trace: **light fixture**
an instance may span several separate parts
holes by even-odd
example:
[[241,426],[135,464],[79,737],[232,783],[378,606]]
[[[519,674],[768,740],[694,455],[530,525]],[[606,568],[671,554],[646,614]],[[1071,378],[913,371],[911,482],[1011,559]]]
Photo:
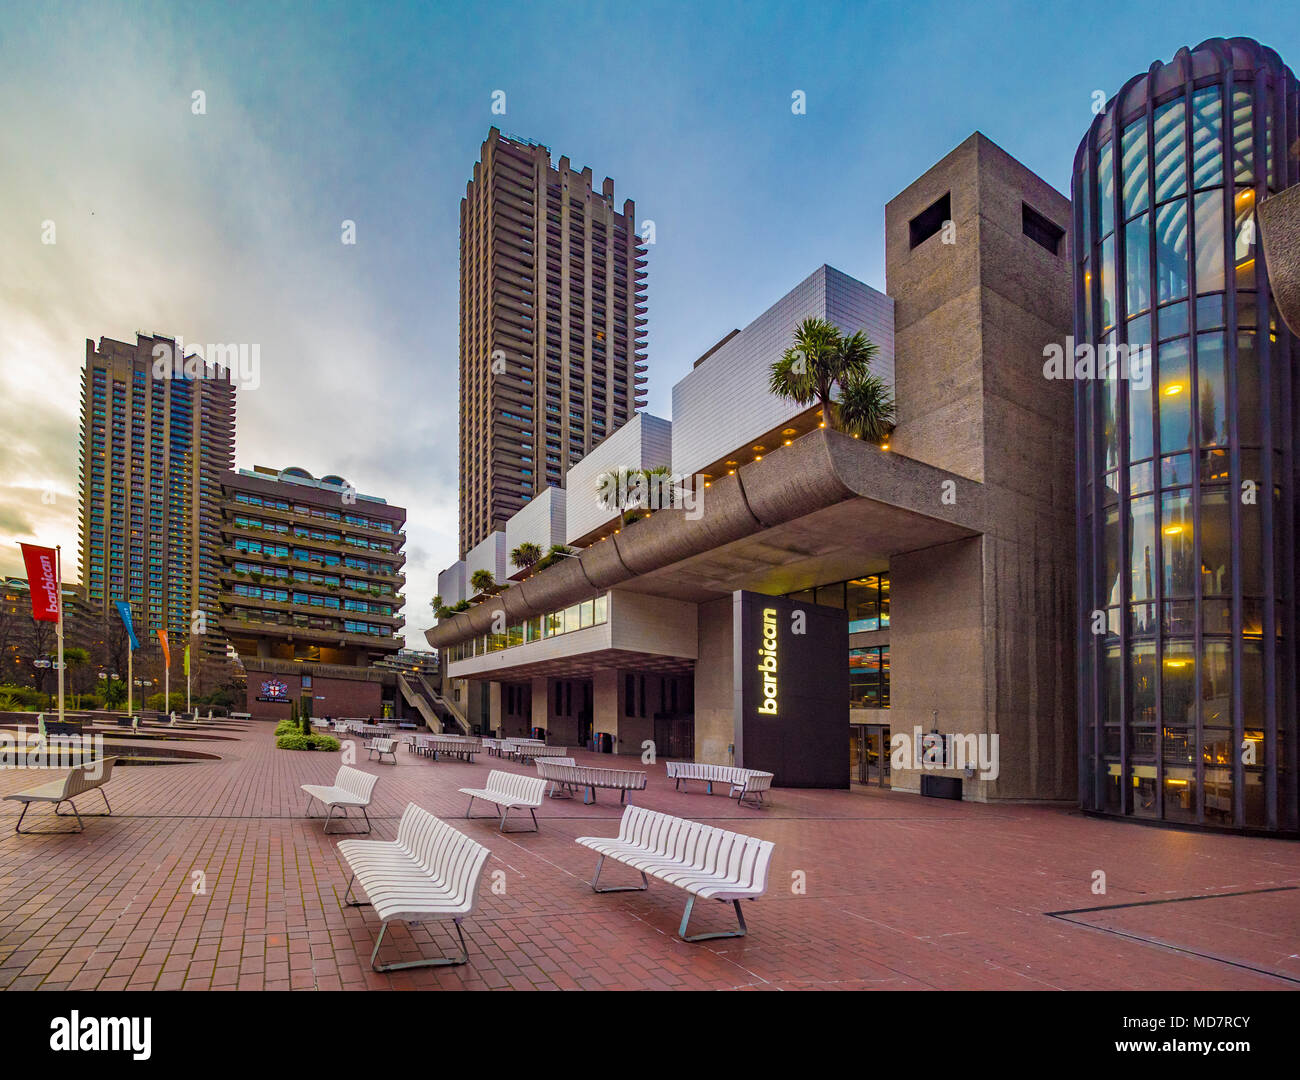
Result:
[[755,456],[755,462],[761,461],[762,459],[762,455],[760,454]]
[[784,443],[785,446],[790,446],[792,442],[792,440],[788,439],[786,439]]
[[1167,396],[1177,395],[1183,391],[1184,387],[1183,383],[1171,383],[1165,388],[1164,393]]
[[765,447],[761,445],[757,445],[753,446],[753,451],[759,452],[764,451]]
[[1164,528],[1165,535],[1173,536],[1181,534],[1184,530],[1183,525],[1171,525]]
[[797,434],[797,430],[794,428],[787,428],[781,433],[788,436]]
[[882,443],[880,448],[884,451],[888,451],[890,448],[890,444],[887,442]]

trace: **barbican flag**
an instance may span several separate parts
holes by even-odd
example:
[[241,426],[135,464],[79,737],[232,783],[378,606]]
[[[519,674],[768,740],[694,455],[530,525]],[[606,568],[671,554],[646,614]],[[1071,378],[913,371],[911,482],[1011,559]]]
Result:
[[58,622],[60,618],[60,588],[57,549],[25,544],[20,544],[26,568],[33,620],[41,621]]
[[122,620],[129,639],[130,649],[134,651],[139,649],[139,643],[134,632],[130,607],[124,600],[116,600],[115,605]]
[[190,646],[188,643],[185,647],[183,654],[183,671],[186,676],[190,676]]
[[166,630],[158,628],[157,633],[163,652],[166,667],[170,668],[170,652],[168,639]]

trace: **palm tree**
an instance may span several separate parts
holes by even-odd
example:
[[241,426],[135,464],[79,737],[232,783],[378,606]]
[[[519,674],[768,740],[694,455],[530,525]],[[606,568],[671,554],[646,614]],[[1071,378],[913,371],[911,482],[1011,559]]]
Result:
[[484,568],[474,572],[471,576],[470,583],[476,594],[491,593],[496,591],[496,584],[493,574]]
[[547,553],[534,566],[535,570],[540,571],[562,560],[564,557],[574,555],[573,550],[561,544],[552,544]]
[[770,384],[772,392],[806,406],[819,402],[828,427],[834,426],[832,393],[834,385],[840,377],[839,362],[841,335],[837,327],[822,318],[811,317],[802,321],[796,329],[793,343],[772,366]]
[[894,429],[895,403],[891,391],[884,379],[868,372],[850,375],[841,386],[841,397],[838,408],[843,431],[871,442],[885,442]]
[[511,551],[510,556],[512,564],[516,569],[525,569],[532,566],[542,558],[542,551],[539,545],[533,542],[523,542]]
[[770,381],[771,391],[802,405],[820,403],[825,426],[872,441],[883,441],[893,429],[895,404],[892,393],[883,379],[871,373],[870,369],[878,354],[878,348],[861,330],[847,336],[825,319],[808,318],[796,328],[793,344],[772,367]]

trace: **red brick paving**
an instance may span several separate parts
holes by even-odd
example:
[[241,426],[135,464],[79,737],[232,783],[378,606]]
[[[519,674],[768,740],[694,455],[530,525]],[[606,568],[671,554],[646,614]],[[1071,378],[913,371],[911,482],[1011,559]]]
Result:
[[[595,860],[573,837],[615,833],[622,809],[607,791],[596,805],[549,800],[540,812],[541,833],[498,834],[490,817],[465,822],[461,786],[479,786],[490,768],[530,769],[486,758],[473,765],[399,754],[398,765],[360,764],[380,776],[371,813],[376,838],[390,839],[407,800],[450,820],[491,848],[479,910],[466,926],[471,962],[460,968],[376,974],[367,964],[378,924],[370,909],[343,906],[347,876],[318,818],[306,819],[300,783],[330,781],[338,756],[275,750],[270,725],[252,724],[227,740],[174,744],[222,755],[218,762],[118,769],[109,788],[115,815],[89,819],[83,835],[15,835],[16,804],[0,804],[0,987],[18,989],[346,989],[366,988],[931,989],[1293,989],[1300,985],[1300,847],[1286,841],[1161,830],[1089,819],[1064,809],[945,802],[877,791],[838,792],[777,789],[768,810],[741,808],[721,795],[675,792],[658,764],[636,803],[776,841],[768,895],[746,907],[749,937],[690,945],[675,937],[686,895],[656,882],[646,893],[593,894],[587,886]],[[440,955],[454,944],[445,926],[396,926],[385,939],[384,960]],[[1047,913],[1280,887],[1285,891],[1055,916]],[[0,769],[0,795],[45,781],[51,774]],[[697,911],[698,929],[726,927],[730,909],[711,904]],[[41,805],[27,815],[33,828],[54,825]],[[1092,874],[1107,873],[1107,895],[1091,893]],[[793,890],[796,870],[804,872],[806,891]],[[505,894],[491,891],[495,872]]]

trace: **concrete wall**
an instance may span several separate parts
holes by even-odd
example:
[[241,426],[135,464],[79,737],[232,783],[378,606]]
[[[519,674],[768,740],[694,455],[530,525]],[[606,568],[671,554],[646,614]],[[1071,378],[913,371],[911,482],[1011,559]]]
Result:
[[734,764],[730,748],[734,743],[738,688],[733,677],[734,665],[734,622],[732,597],[725,597],[698,606],[698,660],[695,672],[695,761],[725,765]]
[[674,473],[689,475],[746,443],[751,437],[769,430],[801,413],[806,409],[774,394],[768,389],[770,367],[792,343],[795,327],[806,317],[826,318],[848,333],[862,329],[880,348],[874,370],[891,382],[894,376],[894,302],[890,297],[829,266],[822,266],[689,372],[673,388],[672,460]]
[[611,629],[610,642],[614,648],[694,659],[697,654],[697,604],[616,589],[609,594],[609,625]]
[[[886,256],[889,291],[895,297],[898,425],[891,443],[895,451],[985,483],[986,534],[979,542],[980,618],[973,622],[973,553],[921,552],[893,559],[891,647],[893,709],[903,730],[917,720],[929,731],[926,708],[941,707],[940,730],[957,730],[956,724],[1000,734],[1001,770],[998,780],[967,786],[975,796],[993,799],[1071,799],[1075,797],[1075,566],[1072,384],[1042,378],[1043,348],[1070,333],[1072,312],[1068,230],[1054,255],[1023,234],[1023,204],[1069,230],[1069,200],[980,134],[973,135],[886,206]],[[908,610],[942,619],[943,604],[925,578],[931,572],[953,578],[952,612],[965,637],[945,642],[961,678],[935,680],[933,632],[917,625]],[[908,223],[946,193],[950,194],[953,244],[936,235],[911,248]],[[980,700],[951,693],[953,682],[983,692]],[[977,654],[984,672],[978,680],[968,670]],[[895,776],[895,787],[912,782],[905,776]],[[919,652],[912,633],[924,634]],[[927,652],[929,666],[916,666]]]

